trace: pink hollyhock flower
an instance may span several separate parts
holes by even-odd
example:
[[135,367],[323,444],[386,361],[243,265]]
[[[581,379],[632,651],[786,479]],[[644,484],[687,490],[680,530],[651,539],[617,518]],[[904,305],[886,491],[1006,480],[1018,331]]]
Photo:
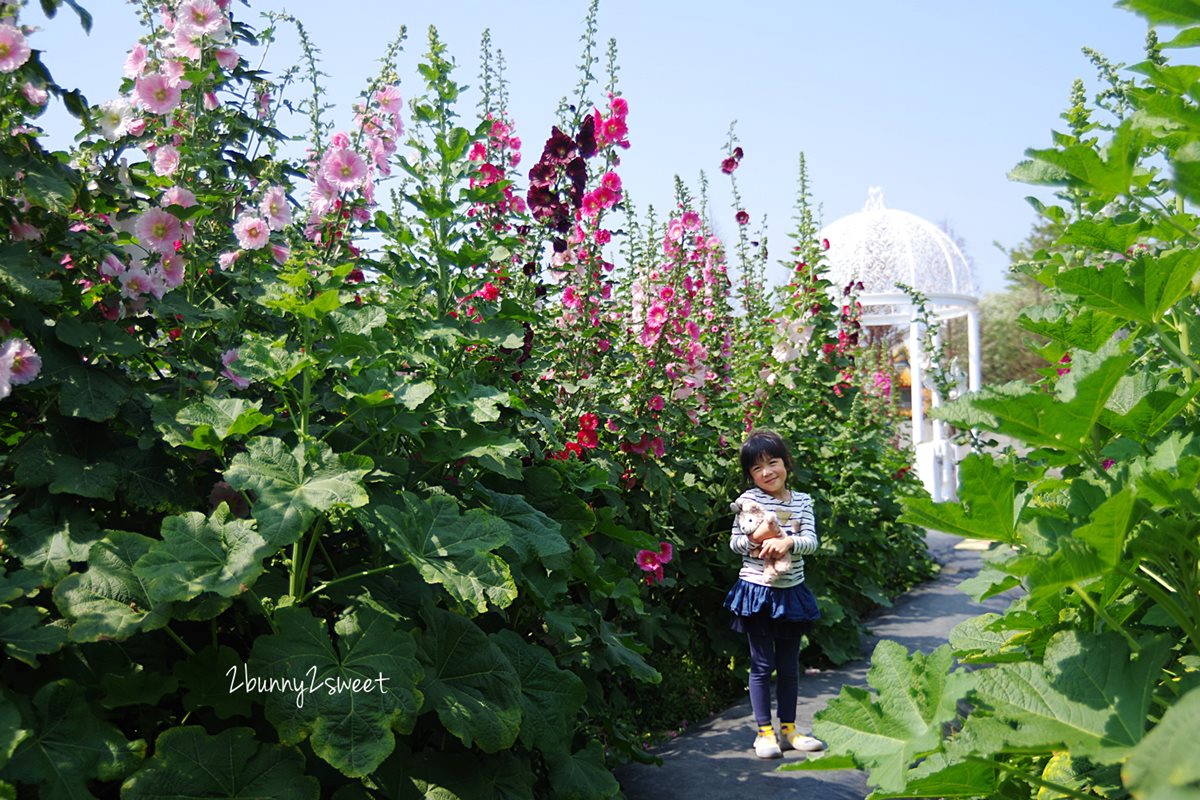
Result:
[[17,241],[37,241],[43,239],[43,234],[41,230],[31,224],[20,221],[11,223],[9,230],[13,239]]
[[175,242],[180,240],[182,231],[179,220],[168,212],[160,208],[152,208],[140,215],[135,223],[134,232],[142,246],[151,251],[166,254],[171,254],[175,252]]
[[658,556],[659,561],[663,564],[670,563],[673,557],[673,547],[671,543],[663,541],[665,542],[660,542],[660,548]]
[[650,451],[653,452],[656,457],[661,458],[665,455],[665,447],[664,442],[661,437],[653,437],[648,443]]
[[225,69],[232,69],[237,66],[241,59],[240,55],[235,48],[229,47],[223,47],[214,51],[214,56],[219,66]]
[[577,309],[581,307],[582,303],[582,299],[577,293],[575,287],[571,286],[567,286],[563,292],[563,305],[568,308]]
[[189,208],[196,205],[196,199],[194,193],[189,190],[178,185],[174,185],[164,192],[161,203],[165,206],[175,205],[184,208]]
[[136,118],[132,118],[129,122],[127,131],[130,136],[137,137],[141,136],[144,133],[147,122],[145,118],[140,117]]
[[665,400],[661,394],[656,394],[649,400],[648,405],[649,409],[653,411],[660,411],[664,409],[665,405]]
[[647,313],[646,325],[648,328],[656,330],[661,328],[666,320],[666,311],[664,307],[661,303],[655,302],[651,306]]
[[267,245],[269,238],[269,229],[267,224],[261,217],[250,215],[244,215],[234,224],[233,231],[241,247],[247,250],[257,250]]
[[673,299],[675,292],[674,287],[667,285],[660,288],[659,296],[662,301],[668,303]]
[[278,265],[285,265],[290,257],[290,248],[283,245],[273,244],[270,246],[272,258]]
[[581,446],[588,449],[595,449],[598,445],[598,433],[594,430],[579,430],[576,435],[577,443]]
[[619,195],[622,189],[622,184],[620,176],[616,172],[608,171],[600,178],[600,186],[612,193]]
[[25,98],[31,105],[40,107],[46,104],[49,96],[46,90],[36,86],[32,83],[26,82],[21,89],[22,93]]
[[178,85],[174,85],[164,73],[153,73],[136,79],[134,95],[141,107],[154,114],[163,115],[171,113],[179,104],[181,97],[181,90]]
[[1071,358],[1069,352],[1062,357],[1058,363],[1068,365],[1064,367],[1060,367],[1056,369],[1057,376],[1061,376],[1067,374],[1071,371],[1070,368]]
[[635,560],[638,566],[644,571],[652,571],[661,564],[657,552],[643,548],[636,553]]
[[394,85],[389,85],[376,91],[375,95],[375,99],[381,109],[386,112],[393,115],[399,115],[402,110],[402,98],[398,87]]
[[160,266],[164,286],[168,289],[172,289],[177,288],[183,284],[185,275],[185,267],[183,257],[179,254],[163,256]]
[[586,412],[580,416],[579,421],[580,429],[582,430],[595,431],[599,425],[599,418],[594,412]]
[[1113,467],[1115,464],[1115,460],[1111,458],[1105,458],[1102,463],[1102,469],[1106,471]]
[[201,36],[212,36],[218,34],[226,24],[225,17],[220,7],[212,0],[189,0],[178,8],[177,19],[180,27],[190,30]]
[[153,168],[156,174],[160,176],[166,176],[173,175],[178,169],[180,162],[180,154],[177,148],[171,145],[163,145],[155,149],[153,160]]
[[5,23],[0,25],[0,73],[10,73],[18,69],[27,62],[31,54],[31,50],[23,33],[13,25]]
[[210,91],[203,92],[202,102],[203,106],[206,111],[213,111],[218,108],[220,104],[216,94]]
[[688,231],[693,231],[699,229],[701,225],[701,221],[697,212],[690,210],[684,212],[681,219],[681,223],[684,229]]
[[197,61],[201,58],[204,35],[190,28],[179,26],[174,32],[173,53],[190,61]]
[[224,369],[221,374],[232,382],[237,389],[244,389],[250,386],[250,381],[232,371],[231,365],[239,359],[239,354],[237,349],[230,349],[223,353],[221,359]]
[[16,385],[26,384],[34,380],[41,370],[42,362],[36,351],[28,341],[22,338],[13,338],[6,341],[0,349],[0,363],[4,364],[8,374],[7,382]]
[[218,255],[218,265],[223,270],[227,270],[234,265],[240,256],[240,251],[228,251]]
[[126,269],[126,265],[118,259],[115,255],[109,253],[104,256],[99,266],[99,271],[103,276],[111,278],[119,277]]
[[489,281],[475,294],[486,301],[493,301],[497,300],[500,294],[500,290],[496,285]]
[[351,191],[360,187],[367,174],[367,166],[363,158],[350,148],[346,147],[336,147],[327,151],[321,163],[320,175],[339,191]]
[[134,300],[145,294],[151,294],[154,288],[154,283],[148,273],[140,267],[132,267],[122,274],[119,279],[121,286],[121,295],[127,299]]
[[266,221],[269,228],[276,231],[284,229],[291,221],[291,209],[284,188],[280,186],[271,186],[264,194],[259,204],[259,209]]
[[128,55],[124,63],[124,74],[131,79],[135,79],[139,77],[143,74],[147,62],[148,52],[145,44],[137,44],[132,49]]

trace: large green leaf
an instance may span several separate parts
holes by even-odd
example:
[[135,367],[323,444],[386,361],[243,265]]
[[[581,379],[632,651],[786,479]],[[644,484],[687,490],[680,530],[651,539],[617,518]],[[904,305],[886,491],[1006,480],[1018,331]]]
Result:
[[208,518],[198,512],[168,517],[162,523],[162,536],[134,566],[134,572],[143,582],[151,598],[158,602],[191,600],[204,592],[212,592],[225,597],[233,597],[249,588],[263,571],[262,558],[269,554],[268,546],[250,522],[230,517],[229,507],[222,502]]
[[132,532],[108,531],[104,539],[92,545],[87,556],[88,570],[82,573],[73,573],[62,579],[54,589],[54,600],[62,614],[72,622],[68,633],[72,642],[88,642],[108,639],[123,640],[137,633],[162,628],[170,621],[170,604],[158,603],[149,597],[145,583],[134,573],[133,565],[149,551],[155,540]]
[[245,692],[230,690],[231,680],[235,680],[245,661],[245,655],[229,647],[209,645],[187,658],[176,662],[173,676],[183,692],[183,707],[190,712],[200,708],[210,708],[221,720],[235,716],[250,716],[252,712],[251,703],[252,696]]
[[974,762],[950,762],[943,754],[935,753],[923,761],[909,773],[905,790],[895,793],[875,790],[866,800],[914,800],[918,798],[929,798],[933,800],[949,800],[953,798],[967,798],[994,797],[1000,783],[996,767]]
[[255,678],[281,681],[265,700],[266,712],[284,744],[296,744],[308,737],[316,754],[349,777],[369,775],[395,748],[394,732],[411,733],[423,698],[417,687],[422,675],[413,638],[408,632],[397,628],[394,620],[370,608],[361,606],[341,617],[333,628],[337,639],[331,639],[324,620],[315,617],[305,608],[289,607],[275,612],[276,633],[256,639],[248,666],[232,675],[239,691],[254,691]]
[[22,721],[19,710],[6,695],[0,692],[0,771],[7,764],[18,745],[30,735],[30,731],[22,727]]
[[283,441],[272,437],[255,437],[249,441],[246,451],[235,456],[225,474],[226,481],[236,489],[252,491],[255,497],[252,509],[260,534],[274,550],[298,541],[320,513],[337,506],[355,508],[365,505],[369,499],[361,480],[373,468],[370,460],[361,456],[337,455],[323,442],[306,446],[301,444],[289,450]]
[[421,612],[427,628],[418,638],[419,657],[425,668],[425,677],[421,686],[428,706],[432,707],[447,730],[468,746],[474,744],[486,752],[496,752],[511,747],[520,732],[522,721],[522,701],[520,677],[501,649],[470,619],[433,607],[426,607]]
[[261,413],[261,402],[235,398],[219,398],[208,397],[179,409],[174,421],[185,427],[185,433],[191,436],[168,437],[169,443],[190,447],[196,449],[221,451],[224,439],[243,436],[271,423],[273,416]]
[[1113,392],[1102,418],[1104,425],[1139,442],[1146,442],[1174,420],[1200,392],[1200,382],[1194,382],[1180,388],[1166,376],[1139,372],[1124,377]]
[[123,381],[98,367],[71,366],[57,377],[60,383],[59,408],[65,415],[85,418],[96,421],[103,421],[113,418],[131,391]]
[[877,645],[868,674],[868,682],[876,694],[855,686],[844,686],[839,696],[814,716],[814,734],[828,743],[830,755],[850,754],[860,768],[869,770],[871,782],[882,790],[898,792],[904,789],[909,765],[939,747],[943,725],[955,719],[958,701],[965,696],[971,685],[971,674],[952,670],[953,658],[949,646],[943,645],[927,655],[918,652],[910,656],[902,645],[884,640]]
[[59,282],[41,277],[47,271],[25,243],[20,242],[0,246],[0,285],[12,295],[43,302],[53,302],[58,300],[62,293],[62,288]]
[[[403,765],[403,782],[415,788],[421,798],[428,800],[534,800],[534,785],[536,774],[527,757],[522,757],[510,751],[493,754],[482,754],[472,751],[462,752],[426,752],[406,760]],[[393,793],[389,797],[399,796]]]
[[907,497],[903,499],[904,510],[900,517],[901,521],[928,528],[965,537],[1011,543],[1014,538],[1023,501],[1019,500],[1016,490],[1014,462],[1010,460],[999,463],[984,454],[971,454],[960,462],[960,502],[936,503],[926,497]]
[[1188,26],[1200,23],[1200,0],[1118,0],[1117,6],[1134,12],[1142,16],[1152,24],[1164,24],[1179,27]]
[[24,567],[42,575],[45,587],[55,584],[71,570],[71,562],[81,562],[87,560],[89,548],[104,535],[88,511],[64,503],[59,508],[44,505],[27,514],[12,518],[10,525],[16,532],[5,534],[5,553],[19,558]]
[[1103,196],[1114,196],[1123,194],[1128,191],[1133,180],[1134,169],[1140,150],[1142,131],[1134,127],[1127,119],[1114,134],[1103,155],[1089,144],[1076,144],[1059,149],[1027,150],[1026,155],[1036,161],[1055,167],[1068,175],[1070,184],[1085,187]]
[[1193,250],[1176,250],[1154,259],[1143,257],[1129,262],[1128,271],[1114,264],[1103,270],[1087,267],[1067,271],[1057,275],[1056,284],[1058,289],[1083,298],[1090,307],[1130,321],[1152,324],[1162,319],[1164,313],[1190,292],[1191,281],[1200,267],[1200,252]]
[[565,567],[571,551],[570,546],[563,535],[561,527],[556,521],[531,505],[521,495],[501,494],[483,489],[493,514],[508,523],[513,536],[507,545],[515,550],[523,563],[536,558],[546,562],[548,566]]
[[38,606],[23,605],[12,608],[0,604],[0,641],[8,655],[33,667],[38,668],[37,656],[47,655],[58,651],[66,643],[67,635],[66,627],[45,624],[47,612]]
[[1043,665],[1030,662],[1004,664],[975,672],[976,698],[989,712],[969,717],[955,746],[982,755],[1004,752],[1049,752],[1068,748],[1074,757],[1085,757],[1104,764],[1121,762],[1144,737],[1150,701],[1169,651],[1166,641],[1154,641],[1143,646],[1134,658],[1123,638],[1113,632],[1096,635],[1078,630],[1066,630],[1055,635],[1047,645]]
[[[620,795],[620,787],[605,763],[603,748],[599,742],[593,741],[575,753],[560,751],[549,756],[550,780],[555,789],[555,796],[567,800],[608,800]],[[668,790],[663,795],[674,794]]]
[[294,347],[288,348],[283,342],[275,342],[257,337],[238,349],[238,358],[233,367],[235,373],[252,382],[264,382],[283,387],[304,369],[316,363],[314,359]]
[[1122,770],[1123,782],[1137,800],[1200,800],[1200,762],[1195,757],[1197,742],[1200,742],[1200,688],[1194,688],[1166,710],[1159,722],[1134,749]]
[[140,763],[144,756],[145,742],[140,739],[128,742],[117,727],[95,716],[86,699],[86,690],[69,679],[44,684],[33,697],[29,718],[23,722],[30,732],[29,736],[19,743],[9,763],[0,772],[5,779],[39,786],[38,796],[44,800],[82,800],[93,797],[87,785],[90,780],[113,781],[122,779]]
[[235,800],[249,798],[257,800],[316,800],[321,794],[317,778],[305,775],[305,758],[297,748],[260,742],[250,728],[231,728],[211,736],[200,726],[182,726],[168,729],[157,738],[154,757],[122,784],[121,795],[123,800],[187,800],[204,798]]
[[1121,562],[1126,539],[1130,531],[1140,518],[1140,508],[1132,488],[1126,488],[1109,498],[1093,512],[1088,523],[1076,529],[1073,534],[1077,538],[1089,544],[1107,566],[1112,567]]
[[1098,350],[1124,325],[1124,321],[1110,314],[1092,309],[1086,309],[1068,314],[1064,313],[1055,314],[1032,311],[1019,317],[1020,326],[1031,332],[1039,334],[1062,344],[1069,349]]
[[508,565],[493,551],[507,543],[512,535],[510,525],[481,509],[472,509],[462,514],[455,499],[442,495],[434,495],[424,500],[406,491],[395,498],[398,504],[373,503],[359,514],[366,528],[395,558],[407,561],[416,567],[426,582],[441,585],[464,608],[479,613],[486,612],[489,603],[501,609],[511,604],[517,593]]
[[527,642],[512,630],[502,630],[491,637],[514,668],[520,680],[523,717],[520,735],[520,742],[530,749],[549,752],[569,747],[575,727],[577,713],[586,699],[587,692],[582,680],[574,674],[558,668],[551,653],[543,648]]

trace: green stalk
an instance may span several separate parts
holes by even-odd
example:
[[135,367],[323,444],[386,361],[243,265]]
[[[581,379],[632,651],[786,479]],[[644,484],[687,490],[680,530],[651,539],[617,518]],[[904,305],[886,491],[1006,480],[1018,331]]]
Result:
[[1143,578],[1133,573],[1123,571],[1122,574],[1143,592],[1160,605],[1163,609],[1180,627],[1191,641],[1194,648],[1200,652],[1200,629],[1187,611],[1178,604],[1154,581]]
[[1132,653],[1140,652],[1141,647],[1128,631],[1115,620],[1100,606],[1092,599],[1085,589],[1076,583],[1072,583],[1070,588],[1076,592],[1098,617],[1107,623],[1109,627],[1118,633],[1126,640]]
[[1190,344],[1185,322],[1181,330],[1180,337],[1184,350],[1167,334],[1162,325],[1155,323],[1154,329],[1162,346],[1167,350],[1180,362],[1186,367],[1189,379],[1193,379],[1196,374],[1200,373],[1200,366],[1189,356]]
[[196,654],[192,648],[168,626],[163,628],[169,637],[173,640],[186,652],[188,656],[194,657]]
[[1048,789],[1079,800],[1094,800],[1094,796],[1079,791],[1070,787],[1037,777],[1010,765],[995,760],[972,755],[967,755],[966,761],[980,764],[995,768],[1008,773],[1020,779],[1038,787]]
[[395,563],[384,566],[361,571],[325,582],[315,587],[301,598],[298,602],[303,603],[313,596],[335,585],[349,581],[359,579],[386,572],[405,565],[402,563]]

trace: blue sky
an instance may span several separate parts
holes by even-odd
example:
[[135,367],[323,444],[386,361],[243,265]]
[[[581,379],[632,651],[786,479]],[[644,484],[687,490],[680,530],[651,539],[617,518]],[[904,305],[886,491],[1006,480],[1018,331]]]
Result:
[[[617,39],[620,89],[629,101],[630,147],[619,172],[639,209],[652,203],[662,213],[673,203],[675,174],[696,190],[701,169],[710,177],[711,212],[720,233],[735,234],[727,179],[718,171],[729,126],[733,120],[746,157],[737,173],[743,205],[756,223],[766,214],[773,259],[789,250],[798,157],[804,151],[814,196],[826,224],[862,208],[870,186],[883,187],[885,204],[948,226],[964,240],[984,292],[1002,290],[1007,259],[992,243],[1014,246],[1026,236],[1035,217],[1023,198],[1034,191],[1005,177],[1027,147],[1048,147],[1052,129],[1060,129],[1073,78],[1082,77],[1095,92],[1095,71],[1079,49],[1087,45],[1126,65],[1141,61],[1146,28],[1143,19],[1098,0],[864,0],[855,4],[809,1],[720,3],[705,0],[601,0],[598,22],[601,56],[610,38]],[[293,0],[264,2],[233,6],[239,17],[261,28],[260,11],[286,9],[302,20],[322,54],[328,100],[339,128],[349,124],[349,104],[378,68],[377,60],[403,24],[410,31],[399,65],[405,99],[421,91],[416,66],[426,49],[427,29],[434,24],[460,67],[458,82],[477,86],[480,35],[486,27],[506,60],[511,112],[524,145],[524,169],[536,161],[561,96],[575,94],[586,0],[491,2],[487,0],[445,0],[440,3]],[[115,97],[126,52],[140,34],[134,7],[111,0],[81,0],[96,17],[93,33],[85,37],[67,8],[30,38],[61,85],[80,87],[93,104]],[[286,31],[264,68],[279,72],[295,58],[293,37]],[[70,119],[53,112],[44,123],[60,146],[74,133]],[[477,95],[469,90],[459,110],[472,115]],[[31,6],[22,21],[42,25],[41,13]],[[308,124],[298,118],[288,132],[303,134]],[[1171,59],[1192,58],[1186,51],[1172,51]]]

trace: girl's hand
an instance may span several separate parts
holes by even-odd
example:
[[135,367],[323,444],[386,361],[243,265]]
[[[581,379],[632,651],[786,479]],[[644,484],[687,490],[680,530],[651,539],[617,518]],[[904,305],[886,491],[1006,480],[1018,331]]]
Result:
[[793,547],[793,539],[789,536],[782,536],[767,540],[761,546],[761,557],[765,559],[786,557],[791,554]]
[[769,539],[778,537],[783,533],[776,521],[772,519],[764,522],[750,537],[751,541],[757,545]]

